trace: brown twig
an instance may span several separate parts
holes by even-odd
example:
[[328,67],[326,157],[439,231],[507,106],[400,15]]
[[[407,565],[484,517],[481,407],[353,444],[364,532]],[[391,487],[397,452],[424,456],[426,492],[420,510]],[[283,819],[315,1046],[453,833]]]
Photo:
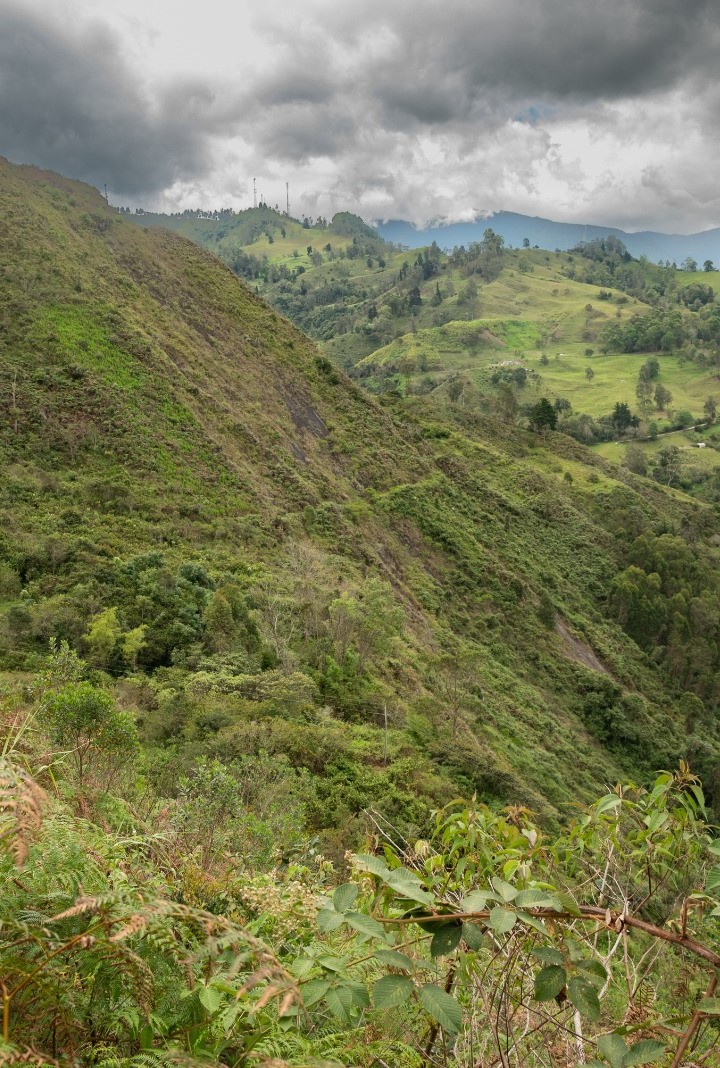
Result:
[[[715,967],[720,968],[720,954],[697,942],[692,938],[678,934],[622,912],[614,912],[595,906],[580,905],[577,912],[559,911],[548,908],[527,908],[522,911],[539,919],[572,920],[588,922],[599,922],[618,932],[627,927],[643,931],[653,937],[676,945],[707,961]],[[409,917],[377,917],[382,923],[397,926],[415,923],[447,923],[460,921],[487,920],[491,914],[489,909],[471,912],[439,913]]]

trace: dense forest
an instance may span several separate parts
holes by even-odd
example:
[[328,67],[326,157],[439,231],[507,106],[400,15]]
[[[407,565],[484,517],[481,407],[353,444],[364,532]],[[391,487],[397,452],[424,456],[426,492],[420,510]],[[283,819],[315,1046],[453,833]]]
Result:
[[[0,693],[1,1063],[146,1068],[169,1064],[557,1066],[714,1063],[717,1058],[720,880],[714,826],[720,804],[718,515],[711,498],[682,493],[668,463],[657,478],[612,462],[562,431],[567,413],[545,396],[545,368],[506,363],[467,383],[454,370],[422,390],[423,369],[381,349],[423,342],[422,330],[462,330],[464,350],[491,344],[477,314],[491,287],[503,285],[509,254],[494,234],[447,257],[435,248],[409,254],[386,245],[352,215],[321,221],[327,247],[308,242],[293,280],[215,254],[166,229],[137,227],[89,188],[49,173],[0,163],[0,275]],[[645,304],[612,282],[617,326],[654,391],[665,379],[663,337],[711,320],[712,301]],[[594,258],[572,252],[546,265],[543,253],[527,249],[512,260],[522,279],[548,271],[547,289],[588,285],[569,276]],[[317,297],[331,270],[356,266],[367,295]],[[491,331],[515,352],[538,328],[508,316]],[[261,240],[296,241],[289,220],[267,213]],[[699,347],[695,363],[714,358],[716,338]],[[254,289],[272,285],[274,309]],[[385,334],[395,319],[417,328]],[[191,223],[231,226],[223,216]]]

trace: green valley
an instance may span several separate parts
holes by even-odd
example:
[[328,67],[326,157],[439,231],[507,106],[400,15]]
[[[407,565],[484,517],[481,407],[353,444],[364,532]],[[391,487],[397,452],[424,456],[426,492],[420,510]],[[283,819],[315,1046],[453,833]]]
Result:
[[[386,245],[357,217],[342,215],[314,228],[263,208],[231,218],[124,217],[91,188],[48,172],[0,161],[0,516],[0,716],[5,730],[0,770],[2,1063],[154,1068],[172,1064],[419,1065],[503,1063],[570,1065],[584,1042],[610,1065],[656,1063],[688,1024],[719,960],[713,826],[720,803],[720,526],[712,495],[714,413],[694,498],[672,477],[649,478],[614,462],[612,408],[636,403],[636,383],[653,350],[616,354],[610,329],[660,331],[658,366],[643,372],[698,419],[717,379],[716,304],[709,298],[696,309],[676,300],[678,283],[645,264],[616,266],[576,254],[504,249],[492,232],[469,250],[408,252]],[[626,979],[654,984],[639,1017]],[[557,430],[532,415],[542,397],[556,403]],[[658,412],[650,452],[673,422],[668,404]],[[717,1004],[700,1039],[712,1057]],[[504,1037],[489,1023],[502,1000]]]

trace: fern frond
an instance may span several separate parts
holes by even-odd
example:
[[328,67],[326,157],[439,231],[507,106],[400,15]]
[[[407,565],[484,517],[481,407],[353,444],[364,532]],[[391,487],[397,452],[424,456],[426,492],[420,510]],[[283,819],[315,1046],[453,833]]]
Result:
[[17,1065],[23,1065],[40,1068],[47,1066],[58,1066],[57,1061],[40,1053],[29,1047],[22,1049],[0,1043],[0,1068],[12,1068]]
[[9,850],[17,868],[22,867],[29,853],[30,842],[42,824],[42,809],[46,799],[46,794],[38,784],[24,771],[13,766],[4,759],[0,759],[0,845]]

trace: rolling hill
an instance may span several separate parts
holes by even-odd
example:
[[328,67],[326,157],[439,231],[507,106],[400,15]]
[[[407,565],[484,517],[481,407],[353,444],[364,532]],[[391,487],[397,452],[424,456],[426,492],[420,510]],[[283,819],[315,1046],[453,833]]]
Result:
[[[484,250],[484,239],[447,255],[435,244],[417,253],[379,241],[359,218],[342,214],[329,224],[319,219],[313,228],[265,208],[205,220],[186,216],[131,216],[143,226],[169,225],[216,252],[280,311],[319,341],[328,356],[374,393],[392,390],[419,392],[443,401],[459,391],[464,404],[493,407],[499,386],[511,382],[522,418],[545,395],[557,406],[563,429],[587,444],[619,439],[610,419],[616,405],[625,404],[642,419],[638,433],[642,447],[656,434],[706,422],[705,406],[718,394],[718,336],[715,272],[675,270],[632,259],[615,237],[582,245],[586,252],[552,253],[533,248]],[[649,352],[658,352],[661,372],[655,383],[671,398],[638,407],[637,382]],[[707,497],[708,474],[720,457],[713,447],[701,464],[683,453],[683,485]],[[640,316],[661,324],[647,344],[627,340]],[[714,447],[716,433],[705,426],[701,435]]]

